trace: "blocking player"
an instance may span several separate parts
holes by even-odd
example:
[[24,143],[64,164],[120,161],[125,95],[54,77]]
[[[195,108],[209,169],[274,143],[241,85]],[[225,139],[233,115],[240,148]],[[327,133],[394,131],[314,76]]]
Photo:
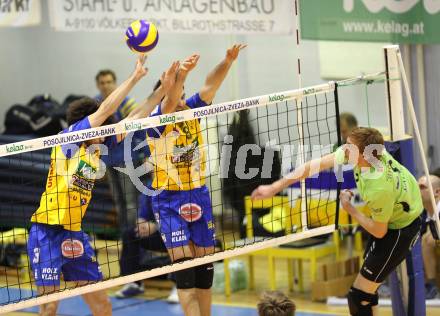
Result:
[[254,200],[264,199],[272,197],[283,189],[320,171],[332,168],[336,164],[341,164],[349,162],[354,165],[355,180],[360,194],[371,210],[371,218],[367,217],[356,209],[351,203],[352,193],[347,190],[340,193],[340,200],[343,207],[371,236],[365,252],[365,259],[362,268],[348,294],[349,309],[351,314],[361,316],[378,315],[377,307],[378,301],[377,289],[392,271],[404,260],[419,237],[421,224],[420,216],[423,210],[421,194],[416,180],[409,171],[395,160],[385,150],[383,137],[376,129],[363,127],[352,130],[347,139],[347,144],[339,148],[335,153],[308,162],[296,169],[304,172],[295,172],[271,184],[258,187],[251,195]]
[[[95,77],[96,84],[99,94],[94,98],[100,103],[108,97],[117,87],[117,80],[116,75],[114,71],[109,69],[105,69],[99,71]],[[131,97],[126,96],[122,101],[113,115],[115,121],[118,122],[122,120],[128,116],[130,112],[134,110],[138,105],[135,99]]]
[[[153,209],[165,244],[172,261],[179,262],[196,257],[200,257],[214,252],[214,227],[211,202],[208,189],[205,185],[205,155],[202,148],[203,142],[199,120],[196,119],[174,124],[170,124],[154,129],[148,130],[148,140],[153,161],[155,165],[155,173],[152,184],[153,188],[162,192],[152,198]],[[165,114],[192,108],[203,107],[211,103],[233,63],[245,45],[235,45],[227,50],[226,57],[208,74],[205,83],[200,92],[185,100],[183,90],[183,86],[189,72],[194,69],[199,59],[199,55],[193,55],[180,65],[175,84],[153,115]],[[176,272],[175,276],[179,299],[185,315],[195,316],[200,315],[207,316],[211,314],[211,289],[213,278],[213,264],[207,264],[200,266]]]
[[[98,144],[103,144],[111,147],[122,140],[125,135],[117,135],[112,137],[92,139],[74,144],[53,147],[51,154],[51,162],[45,191],[42,195],[39,207],[31,218],[32,226],[29,233],[28,252],[39,295],[51,293],[58,290],[60,285],[60,274],[62,273],[65,281],[74,281],[78,286],[101,280],[102,275],[90,244],[88,235],[81,230],[81,223],[91,199],[94,183],[100,168],[100,157],[101,153]],[[131,76],[106,98],[100,105],[93,99],[85,98],[76,101],[69,105],[67,116],[69,127],[61,133],[67,133],[102,126],[116,110],[121,102],[138,81],[146,75],[148,70],[144,68],[145,56],[140,56],[137,61],[135,69]],[[163,97],[174,83],[176,72],[180,63],[175,62],[162,77],[162,86],[151,95],[137,108],[131,112],[127,119],[137,119],[149,114]],[[111,304],[104,290],[82,295],[94,315],[111,315]],[[41,306],[39,315],[55,315],[57,310],[58,302],[52,302]]]

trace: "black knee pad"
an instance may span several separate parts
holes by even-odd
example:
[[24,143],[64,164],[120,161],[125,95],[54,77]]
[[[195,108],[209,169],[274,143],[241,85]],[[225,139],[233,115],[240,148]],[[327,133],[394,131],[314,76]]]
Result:
[[211,263],[203,265],[199,266],[198,266],[194,268],[196,277],[195,287],[199,289],[210,289],[212,286],[214,274],[214,267],[212,263]]
[[[372,307],[378,305],[378,293],[373,294],[367,293],[363,291],[353,287],[351,287],[347,296],[350,314],[353,316],[371,316],[373,315],[372,311]],[[363,302],[367,302],[367,304],[363,304]]]
[[[196,275],[195,268],[190,268],[186,269],[174,272],[174,276],[176,283],[177,290],[178,289],[188,289],[195,288],[196,286]],[[178,263],[192,258],[181,258],[183,259],[176,260],[174,263]]]

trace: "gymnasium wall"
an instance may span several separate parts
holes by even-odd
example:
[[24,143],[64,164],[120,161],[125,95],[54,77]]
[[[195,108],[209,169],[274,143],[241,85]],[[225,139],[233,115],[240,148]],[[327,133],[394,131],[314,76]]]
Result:
[[[102,68],[111,68],[115,70],[120,82],[128,76],[133,67],[135,57],[125,45],[122,34],[114,33],[94,33],[78,32],[72,33],[56,32],[50,28],[46,1],[43,1],[43,24],[37,27],[25,28],[0,28],[0,37],[3,43],[0,47],[0,80],[1,84],[0,103],[0,122],[3,122],[5,113],[12,104],[26,102],[34,95],[47,92],[53,95],[57,100],[62,101],[67,94],[73,93],[94,96],[96,92],[94,77],[97,71]],[[241,57],[216,98],[218,102],[298,88],[296,63],[297,51],[294,36],[254,36],[192,35],[161,34],[160,43],[148,60],[150,74],[130,93],[139,100],[148,95],[154,83],[161,73],[173,59],[181,59],[195,52],[202,54],[198,67],[191,76],[186,85],[188,92],[195,91],[201,86],[208,71],[224,56],[225,48],[234,42],[243,42],[249,45]],[[301,44],[303,87],[324,82],[320,77],[319,50],[318,43],[307,41]],[[362,124],[366,124],[366,109],[360,109],[364,95],[362,89],[352,89],[343,93],[341,108],[357,113]],[[386,125],[385,117],[381,114],[373,119],[379,125]],[[373,99],[378,95],[383,96],[381,87],[377,93],[372,94],[371,104],[378,103]]]
[[427,111],[428,137],[428,144],[433,147],[430,152],[431,156],[429,162],[431,169],[440,167],[440,141],[439,137],[440,133],[440,125],[439,121],[440,115],[440,67],[439,63],[440,57],[440,45],[430,45],[425,48],[425,78],[427,94],[426,93]]

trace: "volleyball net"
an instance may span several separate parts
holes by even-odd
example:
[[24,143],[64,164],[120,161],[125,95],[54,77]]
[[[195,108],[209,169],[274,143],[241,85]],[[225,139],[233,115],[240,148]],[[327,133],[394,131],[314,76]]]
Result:
[[[291,187],[272,199],[253,202],[249,196],[258,185],[271,183],[294,170],[304,161],[331,153],[339,143],[338,102],[336,84],[329,83],[298,90],[287,91],[229,102],[90,129],[0,145],[0,211],[2,258],[0,270],[0,312],[8,312],[153,277],[283,244],[330,233],[336,229],[338,213],[338,181],[334,172],[323,173]],[[157,267],[148,266],[148,262],[159,256],[168,257],[163,243],[183,244],[187,236],[178,229],[168,235],[160,232],[158,220],[163,227],[167,215],[151,216],[151,201],[162,190],[187,191],[203,185],[207,186],[212,207],[212,219],[206,223],[214,232],[215,253],[174,264],[169,262]],[[102,145],[67,160],[65,150],[57,151],[59,147],[78,144],[100,137],[110,137],[118,134],[126,134],[124,141],[109,149]],[[32,215],[38,210],[40,222],[59,232],[69,226],[74,232],[65,231],[63,237],[47,234],[38,240],[29,237]],[[204,203],[201,212],[191,202],[189,207],[176,206],[172,198],[168,207],[175,210],[190,226],[198,222],[203,212],[210,213],[209,207]],[[89,284],[82,286],[64,280],[75,280],[75,266],[79,275],[87,275],[89,262],[97,262],[103,275],[103,281],[84,278]],[[123,248],[135,247],[153,235],[153,231],[161,237],[149,242],[152,249],[145,258],[145,251],[127,254]],[[48,285],[59,285],[54,293],[37,292],[36,278]],[[40,196],[52,186],[57,186],[57,181],[66,181],[67,187],[64,192],[55,190],[43,200]],[[154,172],[159,170],[166,175],[165,188],[155,185]],[[199,167],[190,171],[191,177],[183,179],[177,169],[192,166],[196,160]],[[139,228],[138,218],[151,223],[151,233]],[[194,140],[181,145],[178,140],[181,132]],[[61,209],[61,196],[70,200],[68,209]],[[91,156],[96,157],[98,148],[101,155],[98,164],[91,163]],[[82,229],[89,237],[78,237],[80,223]],[[200,122],[200,128],[191,128],[195,121]],[[157,131],[161,130],[161,137],[151,136]],[[90,203],[85,192],[92,191]],[[67,216],[70,221],[67,226],[62,219]],[[124,271],[123,265],[135,267]],[[86,212],[81,222],[81,212]],[[40,265],[45,268],[34,271]],[[131,239],[123,238],[130,233]]]

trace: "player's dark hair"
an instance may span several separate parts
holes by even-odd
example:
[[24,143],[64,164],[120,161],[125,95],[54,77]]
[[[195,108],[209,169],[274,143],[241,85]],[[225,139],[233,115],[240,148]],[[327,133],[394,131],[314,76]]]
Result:
[[358,122],[355,116],[351,113],[347,112],[342,112],[344,113],[341,113],[339,117],[340,117],[340,121],[345,121],[350,128],[354,128],[358,126]]
[[294,316],[295,314],[296,307],[293,301],[289,299],[286,295],[281,292],[277,291],[268,291],[263,293],[257,306],[259,316]]
[[117,79],[116,76],[115,72],[109,69],[102,69],[104,70],[100,70],[95,77],[96,82],[98,82],[100,77],[107,76],[107,75],[111,75],[114,81],[116,82]]
[[[381,133],[377,129],[364,127],[358,127],[353,129],[349,136],[348,136],[353,143],[358,146],[359,153],[363,155],[365,148],[370,145],[384,145],[384,139]],[[372,154],[375,158],[379,158],[383,152],[377,152],[377,150],[373,150]]]
[[99,104],[97,100],[87,97],[85,97],[72,102],[69,104],[66,115],[67,122],[69,126],[81,120],[87,116],[97,111]]
[[[81,120],[97,111],[100,105],[100,104],[97,100],[87,97],[86,97],[76,100],[69,104],[66,115],[67,123],[69,126]],[[113,115],[110,115],[107,119],[102,125],[102,126],[116,123]]]

